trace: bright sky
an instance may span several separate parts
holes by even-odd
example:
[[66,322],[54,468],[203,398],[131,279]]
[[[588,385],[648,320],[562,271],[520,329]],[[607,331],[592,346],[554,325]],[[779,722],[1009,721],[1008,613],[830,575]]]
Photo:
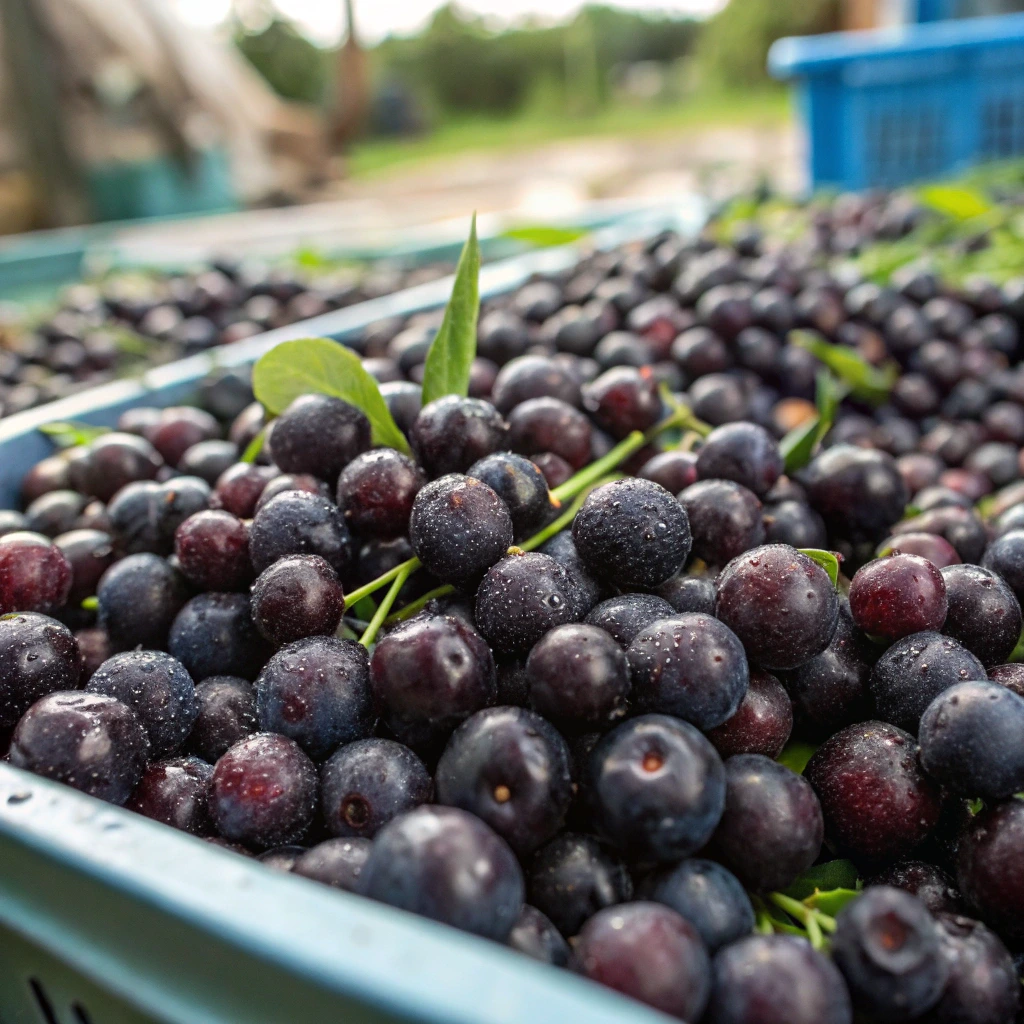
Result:
[[[355,0],[356,19],[362,38],[373,43],[389,33],[412,33],[423,27],[437,8],[443,5],[443,0]],[[275,6],[286,16],[294,20],[316,41],[327,44],[338,42],[343,24],[343,0],[274,0]],[[560,20],[569,17],[582,6],[581,0],[460,0],[460,7],[505,22],[537,14],[549,20]],[[682,14],[707,15],[724,5],[725,0],[611,0],[612,5],[635,10],[672,12]],[[224,21],[231,9],[231,0],[170,0],[188,22],[201,26],[213,27]]]

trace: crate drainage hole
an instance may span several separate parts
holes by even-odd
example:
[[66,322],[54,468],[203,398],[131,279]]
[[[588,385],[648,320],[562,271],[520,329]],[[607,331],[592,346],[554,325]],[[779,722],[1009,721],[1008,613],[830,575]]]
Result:
[[56,1016],[53,1006],[42,985],[38,978],[29,978],[29,984],[39,1010],[41,1016],[45,1024],[60,1024]]

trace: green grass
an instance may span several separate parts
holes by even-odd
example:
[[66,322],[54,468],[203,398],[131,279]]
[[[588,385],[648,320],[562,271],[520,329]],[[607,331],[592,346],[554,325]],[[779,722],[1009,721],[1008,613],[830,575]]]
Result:
[[787,90],[771,87],[751,93],[695,95],[687,100],[646,104],[617,104],[587,116],[573,118],[552,112],[529,112],[506,119],[477,117],[446,121],[428,135],[414,138],[361,141],[349,153],[349,171],[354,178],[363,178],[471,152],[511,150],[567,138],[622,136],[637,137],[679,133],[715,125],[755,125],[760,127],[785,122],[791,110]]

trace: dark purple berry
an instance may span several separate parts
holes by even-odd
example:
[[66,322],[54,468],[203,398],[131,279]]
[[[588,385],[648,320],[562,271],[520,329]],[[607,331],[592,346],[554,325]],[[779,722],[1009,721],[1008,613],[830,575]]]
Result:
[[72,568],[72,584],[67,603],[72,606],[80,605],[81,601],[95,594],[100,579],[115,560],[111,538],[107,533],[92,529],[75,529],[56,537],[54,542]]
[[564,459],[575,471],[581,469],[591,458],[593,433],[590,420],[581,412],[566,402],[552,397],[540,397],[523,402],[509,412],[509,429],[508,444],[513,451],[531,458],[539,453],[552,453]]
[[754,669],[750,674],[748,687],[736,711],[722,724],[708,731],[708,737],[724,759],[739,754],[760,754],[774,759],[778,757],[789,739],[793,725],[793,706],[783,685],[770,673]]
[[869,884],[891,886],[905,891],[917,897],[933,915],[940,912],[959,913],[963,908],[963,901],[952,880],[943,870],[928,862],[911,860],[897,862],[869,879]]
[[249,549],[253,567],[258,575],[279,559],[289,555],[309,554],[322,556],[338,573],[344,571],[352,556],[352,541],[341,510],[325,497],[298,491],[284,491],[258,509],[250,528]]
[[440,477],[448,474],[463,473],[478,460],[492,453],[509,447],[509,425],[495,407],[486,401],[454,395],[447,395],[424,406],[413,425],[410,434],[410,441],[419,461],[429,476]]
[[941,569],[947,592],[948,613],[941,631],[957,640],[987,666],[1001,663],[1011,654],[1019,639],[1022,628],[1022,617],[1020,605],[1010,587],[995,573],[975,565],[951,565]]
[[32,532],[13,532],[0,537],[0,614],[19,612],[47,612],[61,608],[66,603],[72,587],[72,567],[62,551],[48,538]]
[[476,462],[467,471],[467,475],[484,483],[491,487],[507,507],[512,520],[515,540],[521,540],[528,537],[540,529],[555,510],[544,475],[534,463],[522,456],[507,452],[498,452]]
[[277,646],[312,636],[334,636],[345,609],[345,599],[342,587],[334,570],[324,559],[316,555],[295,555],[279,559],[261,573],[252,589],[252,618],[262,635]]
[[332,483],[340,473],[355,457],[369,448],[371,443],[370,423],[364,414],[354,406],[337,398],[310,393],[295,399],[274,423],[269,443],[272,460],[285,473],[307,473]]
[[155,762],[149,765],[125,806],[129,809],[162,823],[194,835],[204,836],[212,833],[214,828],[209,812],[209,797],[214,768],[196,756],[181,756]]
[[686,511],[693,537],[693,551],[696,556],[715,566],[724,565],[744,552],[763,544],[766,537],[761,503],[751,491],[737,483],[718,480],[704,480],[691,485],[679,494],[679,502]]
[[333,838],[325,841],[307,850],[296,860],[292,870],[293,874],[342,890],[352,892],[357,891],[361,874],[373,845],[369,840],[357,838]]
[[258,632],[252,620],[249,595],[211,592],[199,595],[186,603],[173,621],[167,643],[168,651],[181,662],[197,682],[213,676],[236,676],[254,680],[269,656],[270,649]]
[[244,521],[225,511],[204,511],[190,517],[179,526],[175,535],[175,551],[181,571],[192,584],[203,590],[231,591],[247,587],[252,579],[252,567],[249,556],[249,529]]
[[657,594],[666,601],[678,613],[695,613],[714,614],[715,594],[715,584],[712,578],[679,574],[666,581],[657,588]]
[[53,619],[37,613],[27,612],[0,615],[0,731],[6,732],[12,728],[32,704],[49,693],[78,689],[83,672],[82,658],[76,638],[67,627]]
[[894,640],[927,630],[940,630],[946,617],[947,599],[943,576],[932,563],[916,555],[898,554],[869,562],[857,571],[851,584],[849,596],[852,616],[858,627],[868,634]]
[[240,678],[227,676],[212,676],[195,686],[199,710],[186,744],[186,749],[212,764],[233,745],[258,730],[255,690],[250,682]]
[[718,427],[710,433],[699,450],[696,467],[699,479],[731,480],[761,497],[769,491],[783,471],[783,462],[777,441],[762,427],[746,421]]
[[337,500],[351,531],[364,536],[389,538],[404,534],[407,530],[414,497],[426,482],[425,474],[411,459],[391,449],[383,448],[363,453],[351,461],[341,473],[337,487]]
[[508,937],[507,944],[510,948],[541,962],[558,967],[567,967],[570,956],[570,948],[561,934],[547,916],[531,905],[524,905],[520,914]]
[[662,405],[655,378],[648,367],[638,369],[631,366],[616,366],[602,374],[583,389],[583,405],[599,426],[617,438],[624,438],[634,431],[646,431],[656,424],[662,413]]
[[114,564],[100,579],[97,589],[99,623],[107,632],[112,649],[116,652],[140,647],[146,649],[161,649],[165,647],[171,626],[188,597],[187,585],[182,575],[166,560],[153,553],[131,555]]

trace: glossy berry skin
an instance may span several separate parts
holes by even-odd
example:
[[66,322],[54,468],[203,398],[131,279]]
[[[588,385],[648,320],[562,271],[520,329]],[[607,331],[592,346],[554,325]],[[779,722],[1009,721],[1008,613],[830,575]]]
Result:
[[627,648],[641,631],[661,619],[673,617],[675,612],[671,605],[662,598],[652,594],[638,593],[625,593],[602,601],[590,610],[586,617],[586,622],[605,631],[623,648]]
[[433,793],[433,780],[421,760],[407,747],[392,740],[373,737],[354,741],[341,746],[321,767],[322,816],[327,832],[333,836],[371,839],[391,819],[431,800]]
[[203,590],[231,591],[246,588],[252,579],[252,567],[249,556],[249,529],[242,520],[225,511],[204,511],[190,517],[178,527],[175,536],[175,551],[181,571],[192,584]]
[[750,673],[748,687],[736,711],[720,725],[707,731],[707,735],[723,759],[739,754],[760,754],[773,759],[778,757],[788,740],[793,728],[793,709],[791,699],[782,685],[772,674],[759,670]]
[[824,523],[819,514],[809,506],[800,501],[787,500],[765,507],[763,518],[766,542],[787,544],[799,549],[812,548],[826,548],[828,544],[827,532]]
[[312,762],[295,742],[283,736],[258,732],[232,746],[215,764],[210,797],[211,813],[220,835],[227,840],[260,849],[267,849],[296,841],[303,836],[311,823],[316,809],[318,788],[316,771]]
[[902,478],[891,456],[880,451],[843,444],[828,448],[811,461],[802,479],[807,489],[809,502],[823,517],[831,535],[842,537],[854,542],[869,541],[876,542],[886,536],[890,527],[902,518],[909,496]]
[[830,959],[813,949],[806,940],[790,935],[758,935],[743,939],[721,950],[713,961],[712,994],[704,1020],[709,1024],[852,1024],[853,1017],[850,998],[842,976]]
[[333,636],[341,621],[345,606],[344,592],[334,569],[318,555],[295,555],[280,559],[262,572],[253,587],[251,599],[253,620],[262,635],[277,646],[312,636]]
[[25,530],[53,538],[74,528],[76,522],[89,500],[75,491],[59,490],[50,492],[33,501],[27,508],[24,516]]
[[578,934],[585,922],[602,909],[629,900],[633,892],[632,880],[625,866],[592,836],[563,832],[536,853],[530,861],[528,887],[530,901],[550,919],[563,935],[570,938]]
[[181,662],[197,682],[212,676],[231,675],[253,680],[269,656],[270,648],[258,633],[252,621],[249,595],[211,592],[199,595],[186,603],[174,619],[167,642],[167,650]]
[[601,835],[628,856],[665,863],[690,855],[707,842],[721,817],[725,801],[725,771],[715,749],[691,724],[663,715],[644,715],[622,724],[602,739],[594,750],[587,767],[584,786],[592,808],[593,822]]
[[648,368],[639,369],[629,366],[617,366],[603,373],[583,389],[583,405],[600,427],[619,439],[625,438],[633,431],[645,431],[654,426],[662,415],[662,405],[655,378]]
[[494,707],[475,713],[454,731],[438,763],[435,775],[437,802],[472,812],[502,836],[520,857],[530,853],[552,837],[561,826],[572,795],[569,748],[556,730],[536,713],[517,707]]
[[201,836],[214,834],[214,827],[209,815],[209,795],[214,767],[196,756],[180,756],[152,762],[149,766],[125,806],[142,815],[191,834]]
[[949,964],[942,952],[939,930],[933,918],[918,899],[901,890],[885,886],[875,886],[867,889],[840,912],[836,920],[837,928],[832,941],[833,956],[849,987],[855,1006],[880,1021],[901,1021],[913,1019],[937,1003],[949,974]]
[[923,632],[906,637],[892,645],[879,659],[872,671],[869,688],[880,718],[916,734],[922,713],[937,695],[959,682],[986,678],[985,668],[973,654],[954,640],[934,632]]
[[963,900],[950,877],[941,869],[932,864],[922,861],[911,860],[897,862],[868,880],[868,884],[891,886],[905,891],[918,898],[932,914],[937,914],[941,912],[958,913],[963,909]]
[[960,564],[962,560],[953,546],[942,537],[935,534],[923,533],[907,533],[891,537],[881,543],[876,549],[876,557],[882,558],[896,554],[916,555],[926,559],[941,570],[948,566]]
[[552,453],[563,459],[574,471],[578,471],[591,459],[594,434],[590,421],[582,412],[563,401],[550,397],[540,397],[518,404],[509,414],[509,431],[508,446],[520,455],[531,457],[539,453]]
[[306,851],[297,859],[292,869],[293,874],[345,891],[355,892],[358,888],[361,875],[373,844],[368,840],[357,838],[332,838],[320,843]]
[[997,936],[980,922],[950,913],[941,913],[936,916],[944,958],[949,962],[949,976],[938,1001],[920,1020],[924,1024],[1000,1024],[1004,1021],[1015,1021],[1021,1006],[1021,984],[1011,956]]
[[649,902],[633,902],[599,911],[582,929],[573,953],[572,969],[586,977],[683,1021],[698,1020],[707,1002],[710,986],[708,953],[693,925],[667,906]]
[[186,744],[186,750],[212,764],[233,745],[256,731],[258,724],[255,691],[251,683],[241,678],[226,676],[212,676],[195,686],[199,710]]
[[493,656],[485,641],[463,621],[452,616],[421,616],[405,622],[378,640],[371,657],[370,676],[374,699],[384,721],[398,739],[417,750],[436,748],[445,742],[454,728],[471,714],[494,703],[497,694]]
[[66,602],[72,606],[80,605],[81,601],[95,594],[97,586],[104,573],[116,561],[110,536],[103,531],[91,529],[75,529],[56,537],[54,542],[67,560],[72,570],[72,586]]
[[938,782],[952,792],[989,801],[1004,799],[1024,790],[1024,699],[1003,686],[986,680],[959,683],[939,694],[922,716],[919,732],[922,767]]
[[277,474],[268,482],[256,503],[254,514],[258,512],[275,497],[287,491],[299,491],[325,498],[330,497],[330,490],[326,483],[309,474]]
[[536,355],[525,355],[509,361],[499,373],[492,390],[492,398],[496,407],[505,415],[509,414],[514,408],[530,400],[542,397],[553,397],[577,408],[581,403],[580,383],[578,377],[567,368],[548,358]]
[[946,587],[941,573],[932,563],[916,555],[901,554],[871,561],[858,570],[852,581],[849,595],[851,611],[855,622],[865,633],[893,640],[927,630],[940,630],[945,619],[947,610]]
[[506,505],[512,520],[515,540],[525,539],[540,529],[555,510],[544,475],[534,463],[522,456],[507,452],[497,452],[474,463],[467,471],[467,475],[490,486]]
[[748,889],[761,892],[785,889],[817,859],[823,839],[823,818],[819,801],[807,780],[767,757],[757,754],[741,754],[725,760],[726,795],[724,812],[709,845],[714,857],[734,872]]
[[297,491],[286,491],[274,497],[258,510],[250,528],[249,549],[253,567],[258,575],[280,558],[297,554],[312,554],[321,556],[338,572],[344,571],[352,557],[352,541],[341,510],[328,499],[318,495]]
[[768,545],[751,550],[730,562],[718,577],[716,588],[716,614],[740,639],[752,664],[771,671],[797,668],[822,652],[832,640],[839,614],[839,601],[829,576],[820,566],[794,549],[784,545]]
[[680,570],[690,552],[692,541],[686,512],[670,493],[657,484],[636,477],[607,483],[591,492],[573,521],[572,534],[577,550],[587,568],[596,576],[620,587],[655,587]]
[[679,494],[679,502],[686,511],[693,537],[693,553],[711,565],[723,565],[744,552],[765,543],[765,532],[761,503],[753,493],[739,484],[730,481],[707,480],[694,483]]
[[567,727],[580,728],[613,722],[625,715],[631,687],[629,665],[626,655],[614,638],[597,626],[581,624],[566,624],[549,631],[532,648],[526,662],[530,705],[547,719]]
[[548,917],[534,907],[525,904],[508,937],[507,944],[510,948],[541,962],[558,967],[568,966],[571,948]]
[[942,808],[940,788],[922,770],[918,761],[918,747],[912,735],[886,723],[869,721],[843,729],[824,743],[811,758],[804,773],[817,794],[823,810],[827,841],[838,851],[859,861],[891,861],[908,855],[937,826]]
[[593,577],[584,565],[575,547],[570,530],[566,529],[553,536],[539,549],[541,553],[549,555],[565,567],[576,581],[580,588],[584,605],[592,609],[606,592],[605,588]]
[[658,620],[643,630],[634,639],[627,650],[635,703],[645,710],[675,717],[692,723],[704,731],[720,725],[735,714],[747,690],[749,675],[746,655],[740,641],[730,629],[712,616],[696,613]]
[[1024,698],[1024,666],[1019,663],[1013,663],[1004,665],[995,666],[988,671],[988,678],[1011,690]]
[[110,529],[116,549],[121,555],[148,552],[166,556],[173,552],[176,529],[189,517],[208,508],[212,498],[209,486],[201,479],[190,477],[177,477],[162,484],[149,481],[130,484],[118,492],[108,506]]
[[61,550],[48,538],[36,533],[21,531],[0,536],[0,615],[15,612],[49,612],[64,606],[70,593],[73,579],[71,565]]
[[55,620],[37,613],[25,612],[0,616],[0,731],[9,731],[32,704],[49,693],[78,689],[83,670],[82,657],[75,637],[67,627]]
[[493,565],[486,573],[476,593],[475,614],[477,628],[495,652],[504,655],[525,654],[545,633],[559,625],[579,621],[587,611],[585,592],[577,579],[565,567],[550,556],[535,552],[512,554]]
[[90,795],[117,805],[125,802],[141,778],[148,758],[148,743],[145,731],[134,712],[125,704],[107,695],[58,691],[41,698],[25,712],[14,731],[9,754],[10,764],[63,783]]
[[648,898],[672,908],[694,926],[711,954],[753,932],[755,917],[750,898],[737,877],[719,863],[705,859],[693,858],[655,874],[646,887]]
[[72,462],[70,466],[71,483],[75,490],[107,502],[123,487],[134,482],[154,479],[163,464],[163,460],[149,442],[140,437],[113,431],[93,441],[84,452],[83,457]]
[[746,488],[759,497],[765,496],[783,472],[783,461],[777,441],[762,427],[749,422],[738,422],[716,427],[705,439],[698,453],[696,466],[699,479],[730,480]]
[[141,647],[147,649],[161,649],[166,647],[169,629],[188,598],[187,584],[181,574],[163,558],[152,553],[131,555],[114,564],[102,577],[97,588],[99,624],[106,630],[113,650],[120,651]]
[[212,500],[213,507],[221,508],[243,519],[251,519],[255,513],[256,505],[268,483],[278,475],[277,467],[254,465],[240,462],[228,468],[217,480]]
[[1018,944],[1024,939],[1024,860],[1020,855],[1024,838],[1024,800],[1015,798],[983,810],[973,818],[959,843],[957,869],[959,888],[983,921],[1007,941]]
[[661,597],[678,613],[697,613],[714,614],[714,608],[716,591],[713,579],[697,576],[689,576],[680,574],[670,578],[657,588],[657,594]]
[[1018,642],[1024,622],[1018,600],[1008,585],[995,573],[979,566],[955,564],[942,568],[942,576],[946,586],[948,609],[942,632],[958,641],[972,653],[987,667],[999,664],[1008,658]]
[[671,450],[658,453],[645,463],[636,476],[658,483],[675,495],[697,481],[696,454],[688,451]]
[[183,665],[174,658],[162,652],[137,650],[115,655],[100,666],[86,684],[85,691],[115,697],[134,711],[147,733],[151,758],[163,758],[179,749],[191,731],[199,710],[193,680]]
[[982,566],[994,572],[1004,579],[1017,597],[1019,602],[1024,596],[1024,530],[1016,529],[1005,533],[991,542],[985,550],[984,555],[980,560]]
[[429,477],[440,477],[448,474],[463,473],[478,460],[492,453],[509,447],[509,425],[495,407],[486,401],[454,395],[447,395],[424,406],[412,426],[409,439],[418,459]]
[[360,894],[480,936],[505,942],[522,909],[524,892],[523,874],[509,846],[483,822],[461,809],[426,805],[392,820],[378,833],[360,879]]
[[382,448],[365,452],[351,461],[340,474],[337,487],[337,503],[343,511],[349,529],[362,536],[388,538],[398,536],[406,532],[414,498],[426,481],[426,475],[411,459],[392,449]]
[[362,411],[338,398],[315,394],[308,394],[295,399],[274,423],[269,442],[270,453],[274,463],[285,473],[307,473],[333,484],[340,473],[355,457],[369,448],[371,443],[370,423]]
[[892,534],[897,538],[906,533],[928,532],[940,536],[950,544],[963,563],[980,563],[988,540],[987,527],[971,509],[956,507],[940,507],[931,510],[892,526]]
[[316,636],[302,639],[285,646],[270,658],[256,680],[257,708],[260,730],[285,736],[296,741],[314,761],[323,760],[340,745],[369,736],[375,721],[366,648],[358,643],[333,637]]
[[465,476],[452,474],[433,481],[420,490],[413,503],[409,527],[409,538],[416,555],[430,572],[441,581],[458,585],[472,585],[495,563],[504,557],[513,540],[513,523],[507,507],[488,485]]

